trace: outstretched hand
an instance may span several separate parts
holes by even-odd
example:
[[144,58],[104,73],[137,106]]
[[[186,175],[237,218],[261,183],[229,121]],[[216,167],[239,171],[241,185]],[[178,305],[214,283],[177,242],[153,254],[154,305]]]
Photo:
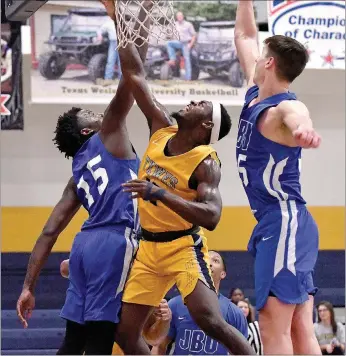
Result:
[[305,127],[304,125],[300,125],[293,133],[293,136],[295,140],[296,144],[303,148],[307,149],[310,148],[318,148],[320,145],[321,141],[321,137],[314,129],[309,127]]

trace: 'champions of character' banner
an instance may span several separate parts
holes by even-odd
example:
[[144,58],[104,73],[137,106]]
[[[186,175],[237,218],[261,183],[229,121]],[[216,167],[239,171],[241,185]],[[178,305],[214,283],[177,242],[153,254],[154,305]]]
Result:
[[[69,1],[61,2],[49,1],[31,18],[32,40],[32,102],[41,102],[108,103],[116,91],[121,73],[118,54],[115,49],[117,45],[114,23],[109,19],[103,7],[98,1],[74,2],[78,7],[69,6]],[[177,21],[186,21],[180,26],[182,42],[168,40],[158,44],[151,39],[145,66],[150,87],[158,100],[165,104],[178,104],[192,99],[197,100],[202,99],[219,100],[226,104],[242,104],[246,89],[244,76],[239,63],[234,42],[234,27],[237,4],[226,1],[174,1],[174,9],[177,14]]]
[[21,69],[22,65],[21,42],[20,26],[13,26],[11,31],[10,24],[1,24],[1,99],[0,103],[1,113],[1,129],[6,130],[23,129],[24,125],[23,120],[23,109],[22,86],[22,74]]
[[345,69],[345,1],[315,1],[311,0],[305,1],[301,0],[297,1],[276,0],[272,1],[268,1],[268,18],[269,32],[274,35],[285,35],[296,39],[305,45],[308,49],[310,56],[310,60],[306,68],[330,68]]

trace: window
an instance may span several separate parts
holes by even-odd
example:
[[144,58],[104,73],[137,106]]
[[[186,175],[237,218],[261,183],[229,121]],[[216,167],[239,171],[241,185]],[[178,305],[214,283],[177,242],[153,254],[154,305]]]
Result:
[[54,34],[60,31],[60,30],[64,24],[68,16],[69,15],[56,15],[52,14],[51,17],[51,34]]

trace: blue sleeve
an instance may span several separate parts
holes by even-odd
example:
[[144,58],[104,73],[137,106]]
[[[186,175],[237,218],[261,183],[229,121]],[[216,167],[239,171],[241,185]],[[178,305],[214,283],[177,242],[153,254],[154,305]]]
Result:
[[248,338],[248,325],[245,317],[242,312],[240,308],[239,308],[231,302],[230,303],[228,309],[227,316],[227,320],[226,320],[229,324],[233,326],[244,335],[245,338]]
[[176,318],[178,317],[176,311],[176,307],[177,303],[176,302],[176,298],[172,298],[168,303],[169,308],[170,307],[172,315],[172,317],[168,334],[168,336],[171,340],[175,340],[177,332],[176,327]]

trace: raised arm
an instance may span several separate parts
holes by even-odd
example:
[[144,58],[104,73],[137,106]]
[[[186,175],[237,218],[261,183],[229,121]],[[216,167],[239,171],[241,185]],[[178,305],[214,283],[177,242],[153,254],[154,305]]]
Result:
[[[143,63],[140,58],[140,56],[134,44],[128,43],[125,48],[120,48],[119,51],[121,65],[124,78],[130,83],[132,92],[139,107],[147,119],[150,130],[150,135],[162,128],[173,125],[173,120],[170,116],[166,108],[157,102],[153,95],[145,78],[146,75]],[[146,28],[148,33],[150,28],[150,24],[147,24]],[[140,12],[144,11],[143,7]]]
[[17,313],[19,318],[25,327],[27,327],[26,317],[30,317],[33,308],[35,303],[34,292],[37,280],[42,268],[46,261],[58,237],[72,219],[79,209],[81,205],[76,193],[76,186],[72,177],[64,190],[62,197],[55,207],[47,221],[34,247],[30,257],[28,265],[22,293],[17,302]]
[[[116,94],[107,108],[105,112],[101,130],[101,135],[103,135],[105,144],[107,148],[111,153],[120,158],[128,158],[133,155],[132,148],[127,132],[125,120],[134,102],[130,83],[122,77],[117,90]],[[114,1],[106,1],[101,1],[111,19],[115,22],[115,6]],[[142,10],[139,14],[139,21],[144,22],[144,27],[141,27],[140,31],[140,35],[147,39],[148,33],[145,26],[148,26],[148,18],[145,23],[146,12]],[[141,62],[145,61],[148,48],[147,42],[137,50]]]
[[258,33],[255,18],[253,4],[253,0],[244,0],[238,2],[236,17],[235,32],[235,43],[239,60],[246,77],[247,82],[249,86],[253,86],[253,79],[256,61],[259,56],[258,37]]
[[294,145],[299,146],[303,148],[318,148],[321,142],[321,138],[319,134],[314,130],[312,120],[311,120],[309,111],[306,106],[302,102],[298,101],[284,101],[277,106],[278,112],[289,135],[289,140],[288,145]]
[[193,176],[197,183],[197,201],[188,201],[168,191],[149,182],[141,180],[134,180],[123,184],[124,190],[128,192],[135,192],[137,197],[144,198],[151,201],[159,201],[167,206],[187,221],[195,225],[201,226],[209,230],[214,230],[220,220],[222,207],[222,201],[218,186],[221,178],[221,172],[219,164],[213,158],[207,158],[196,169]]

